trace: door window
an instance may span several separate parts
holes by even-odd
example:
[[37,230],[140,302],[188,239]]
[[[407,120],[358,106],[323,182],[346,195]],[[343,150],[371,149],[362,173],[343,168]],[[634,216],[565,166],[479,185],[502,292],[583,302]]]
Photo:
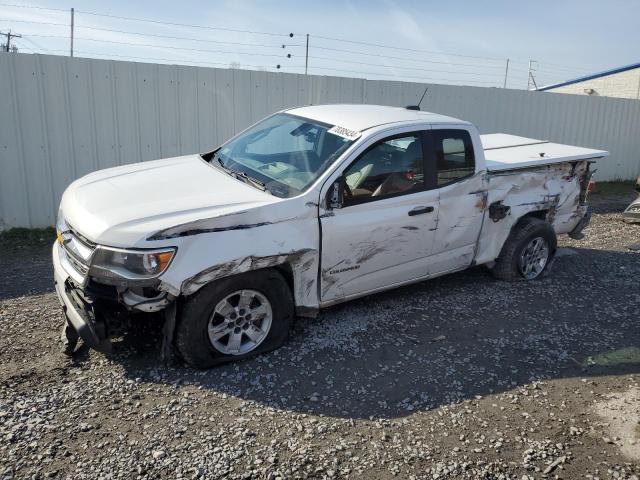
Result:
[[381,141],[375,144],[362,154],[344,173],[345,181],[345,204],[352,204],[414,192],[424,188],[424,168],[423,151],[421,134],[410,134]]
[[448,184],[475,173],[475,160],[473,147],[469,133],[464,130],[447,129],[445,130],[433,130],[432,135],[434,146],[436,160],[437,176],[437,185],[440,186]]

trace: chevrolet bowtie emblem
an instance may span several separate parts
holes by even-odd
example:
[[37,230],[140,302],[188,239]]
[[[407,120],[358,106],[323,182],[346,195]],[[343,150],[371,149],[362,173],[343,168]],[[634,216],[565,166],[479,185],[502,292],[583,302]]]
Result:
[[57,237],[57,241],[62,245],[64,245],[71,241],[72,237],[71,239],[70,233],[69,231],[59,232],[58,230],[56,237]]

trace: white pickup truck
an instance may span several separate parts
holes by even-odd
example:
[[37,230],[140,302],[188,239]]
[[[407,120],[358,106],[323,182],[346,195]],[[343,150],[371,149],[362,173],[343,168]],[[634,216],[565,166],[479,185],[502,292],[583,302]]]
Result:
[[212,152],[128,165],[94,172],[72,183],[62,197],[53,254],[56,289],[67,318],[63,332],[67,353],[73,353],[79,335],[87,345],[103,352],[111,349],[110,339],[137,318],[131,313],[160,311],[158,329],[163,329],[163,352],[176,350],[190,365],[201,368],[275,349],[285,341],[294,316],[315,316],[322,307],[478,265],[487,265],[499,280],[533,280],[548,271],[554,257],[557,233],[578,237],[589,219],[586,201],[592,160],[607,156],[606,152],[502,134],[480,135],[471,123],[414,109],[366,105],[322,105],[289,109],[275,114],[246,129]]

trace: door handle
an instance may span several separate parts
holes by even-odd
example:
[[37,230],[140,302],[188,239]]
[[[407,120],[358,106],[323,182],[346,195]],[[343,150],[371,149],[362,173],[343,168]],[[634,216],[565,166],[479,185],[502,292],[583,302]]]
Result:
[[432,206],[420,206],[422,207],[417,207],[409,211],[408,214],[410,216],[414,216],[427,213],[430,213],[434,211],[434,207]]

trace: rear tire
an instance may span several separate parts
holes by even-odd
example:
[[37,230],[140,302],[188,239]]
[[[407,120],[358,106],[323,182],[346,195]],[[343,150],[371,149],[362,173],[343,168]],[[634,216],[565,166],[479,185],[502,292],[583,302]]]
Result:
[[243,359],[278,348],[283,344],[287,337],[294,317],[294,307],[291,292],[286,281],[280,273],[274,270],[262,270],[242,274],[212,282],[187,299],[182,309],[176,330],[175,343],[178,350],[186,362],[195,368],[204,369],[220,364]]
[[554,258],[557,246],[557,238],[552,226],[544,220],[534,217],[525,217],[513,228],[491,270],[493,275],[500,280],[515,282],[516,281],[534,280],[543,276],[549,271]]

